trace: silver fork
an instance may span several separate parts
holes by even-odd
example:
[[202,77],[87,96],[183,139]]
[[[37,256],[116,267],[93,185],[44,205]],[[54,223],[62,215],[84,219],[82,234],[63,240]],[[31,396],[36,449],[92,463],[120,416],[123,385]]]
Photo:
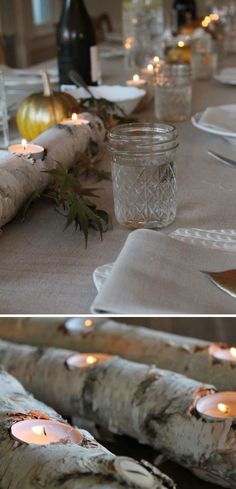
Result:
[[230,167],[236,168],[236,161],[229,158],[227,158],[211,150],[209,150],[208,153],[209,155]]

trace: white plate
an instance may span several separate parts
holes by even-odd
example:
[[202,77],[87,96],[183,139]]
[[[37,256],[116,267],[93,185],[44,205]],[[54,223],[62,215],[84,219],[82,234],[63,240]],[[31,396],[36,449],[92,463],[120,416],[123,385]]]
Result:
[[218,74],[214,76],[214,79],[220,82],[220,83],[227,84],[235,86],[236,84],[236,68],[225,68]]
[[[212,134],[217,135],[222,137],[232,144],[236,145],[236,133],[230,133],[226,131],[223,131],[219,129],[207,127],[203,125],[200,123],[200,119],[202,115],[202,112],[200,112],[191,117],[191,121],[194,126],[199,129]],[[226,108],[231,106],[229,105],[225,105],[227,106],[222,106],[222,108]]]
[[[96,99],[102,98],[114,102],[128,115],[132,113],[138,105],[142,98],[145,96],[146,92],[145,90],[135,87],[131,87],[119,85],[102,85],[95,87],[89,87]],[[89,95],[84,88],[77,88],[69,90],[65,90],[78,100],[89,97]]]
[[224,75],[222,75],[218,74],[220,75],[216,75],[215,74],[214,79],[217,81],[223,84],[227,84],[229,85],[236,86],[236,78],[234,79],[229,77],[229,78]]

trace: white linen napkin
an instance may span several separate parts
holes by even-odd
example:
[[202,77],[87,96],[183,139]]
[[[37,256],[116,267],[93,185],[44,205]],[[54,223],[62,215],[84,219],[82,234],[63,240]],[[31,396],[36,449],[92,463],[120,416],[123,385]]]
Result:
[[221,271],[236,268],[235,252],[208,249],[201,246],[196,246],[178,241],[159,232],[141,229],[131,233],[128,238],[103,286],[92,305],[92,312],[97,313],[105,312],[115,314],[236,314],[236,300],[218,289],[201,271]]
[[223,79],[224,77],[227,81],[228,80],[236,81],[236,68],[232,67],[227,67],[229,68],[225,68],[220,71],[219,76]]
[[199,120],[199,124],[205,127],[211,128],[212,129],[219,130],[226,133],[235,135],[236,131],[236,105],[230,105],[228,106],[208,107],[202,114]]

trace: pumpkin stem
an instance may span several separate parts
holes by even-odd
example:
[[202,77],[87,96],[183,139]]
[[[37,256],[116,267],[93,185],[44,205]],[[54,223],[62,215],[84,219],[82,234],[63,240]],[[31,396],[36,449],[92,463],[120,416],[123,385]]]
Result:
[[52,94],[52,90],[48,73],[46,70],[41,70],[42,81],[43,83],[43,88],[44,96],[51,96]]

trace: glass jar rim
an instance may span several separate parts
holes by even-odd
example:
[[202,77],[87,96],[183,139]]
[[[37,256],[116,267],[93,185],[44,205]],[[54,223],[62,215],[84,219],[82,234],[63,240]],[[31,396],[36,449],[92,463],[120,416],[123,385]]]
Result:
[[140,154],[140,155],[147,154],[153,154],[154,152],[163,153],[167,151],[176,149],[178,146],[178,135],[176,127],[174,125],[167,123],[157,123],[153,122],[147,123],[141,123],[131,123],[120,125],[110,130],[108,134],[108,149],[112,152]]
[[186,63],[170,63],[164,62],[158,66],[156,66],[155,73],[156,76],[158,77],[159,74],[163,74],[164,73],[170,75],[168,76],[173,76],[190,77],[192,72],[190,64]]

